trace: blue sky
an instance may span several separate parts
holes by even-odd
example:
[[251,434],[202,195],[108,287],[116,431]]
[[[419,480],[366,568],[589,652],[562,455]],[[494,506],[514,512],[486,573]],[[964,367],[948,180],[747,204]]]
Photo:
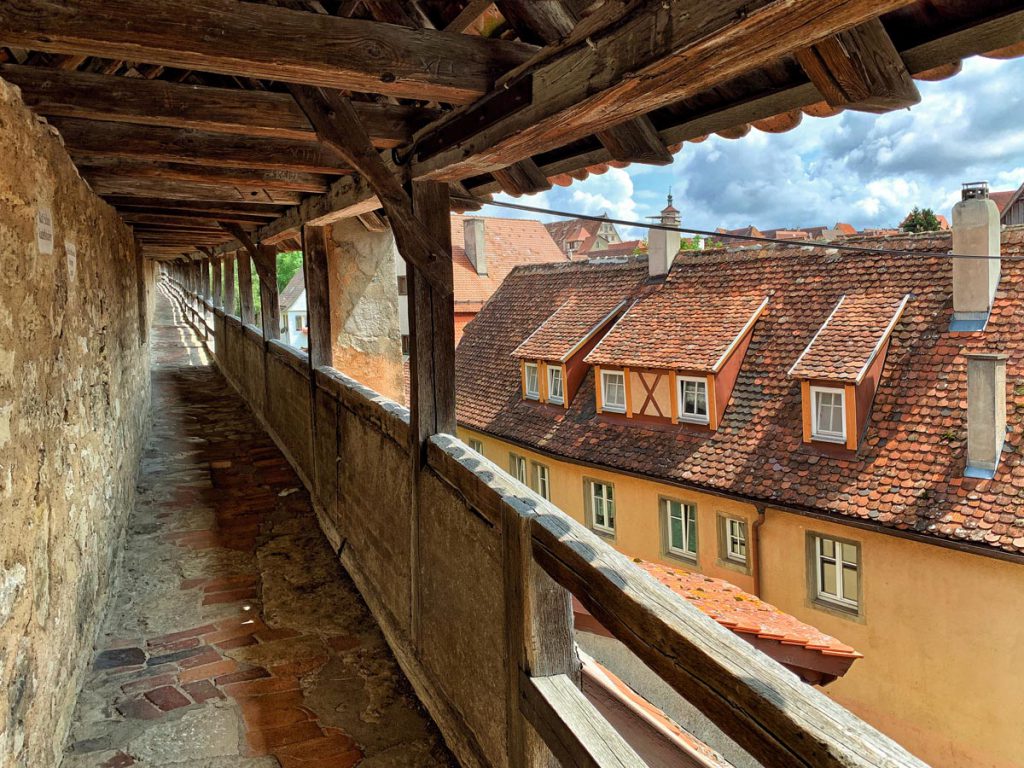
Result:
[[[669,167],[634,165],[533,196],[495,198],[564,210],[641,220],[661,209],[670,186],[684,224],[700,229],[735,228],[753,224],[761,229],[851,223],[857,228],[895,226],[913,206],[928,207],[947,215],[959,196],[960,182],[988,180],[993,190],[1015,188],[1024,182],[1024,65],[1024,59],[1000,61],[976,57],[965,61],[962,72],[942,82],[917,82],[923,100],[916,107],[882,115],[846,112],[831,118],[804,117],[800,126],[785,134],[767,134],[754,129],[743,139],[731,140],[713,136],[701,144],[686,143]],[[489,207],[486,214],[551,219]],[[639,230],[622,234],[641,236]]]

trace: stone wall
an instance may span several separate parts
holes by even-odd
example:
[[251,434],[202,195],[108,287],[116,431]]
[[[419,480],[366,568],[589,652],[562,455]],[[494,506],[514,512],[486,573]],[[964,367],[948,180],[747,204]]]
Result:
[[391,231],[369,232],[356,218],[339,221],[332,226],[333,247],[330,252],[329,271],[331,279],[332,317],[334,367],[356,380],[399,402],[404,401],[404,382],[398,305],[399,301],[396,273],[396,245]]
[[[80,178],[56,136],[26,110],[16,89],[0,80],[0,766],[40,768],[57,765],[83,670],[88,663],[131,506],[149,402],[148,345],[139,329],[138,271],[131,233]],[[141,268],[147,288],[152,285],[153,267]]]

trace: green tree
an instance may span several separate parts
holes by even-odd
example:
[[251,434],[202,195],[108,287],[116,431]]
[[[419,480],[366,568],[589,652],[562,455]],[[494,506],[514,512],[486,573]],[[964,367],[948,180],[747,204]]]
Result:
[[921,209],[915,206],[902,222],[900,227],[904,232],[915,233],[937,231],[941,229],[941,225],[933,210],[929,208]]
[[279,292],[283,290],[302,266],[302,251],[289,251],[277,254],[277,282]]

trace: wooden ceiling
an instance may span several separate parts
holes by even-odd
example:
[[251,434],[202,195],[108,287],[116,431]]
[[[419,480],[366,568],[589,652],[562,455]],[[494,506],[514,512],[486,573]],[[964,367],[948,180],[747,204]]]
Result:
[[[1009,0],[506,0],[268,0],[260,3],[231,0],[6,0],[0,6],[0,77],[20,87],[27,104],[57,128],[82,175],[134,228],[148,257],[164,260],[239,249],[238,232],[260,244],[293,243],[300,224],[369,213],[383,206],[398,233],[406,181],[432,179],[450,183],[456,195],[528,194],[634,162],[667,164],[686,141],[699,142],[712,133],[737,139],[751,130],[790,131],[806,115],[825,117],[847,108],[878,112],[910,106],[920,98],[913,80],[948,78],[971,55],[1015,56],[1024,53],[1024,9]],[[430,259],[429,242],[415,258]],[[417,240],[411,229],[399,243]]]

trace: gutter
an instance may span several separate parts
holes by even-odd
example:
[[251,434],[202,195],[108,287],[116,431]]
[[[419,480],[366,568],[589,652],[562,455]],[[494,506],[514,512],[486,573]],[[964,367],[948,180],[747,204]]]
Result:
[[755,507],[757,514],[757,519],[751,524],[751,540],[753,547],[753,565],[752,569],[753,583],[753,593],[760,598],[762,597],[761,583],[761,551],[760,530],[764,523],[766,518],[766,505],[758,505]]

